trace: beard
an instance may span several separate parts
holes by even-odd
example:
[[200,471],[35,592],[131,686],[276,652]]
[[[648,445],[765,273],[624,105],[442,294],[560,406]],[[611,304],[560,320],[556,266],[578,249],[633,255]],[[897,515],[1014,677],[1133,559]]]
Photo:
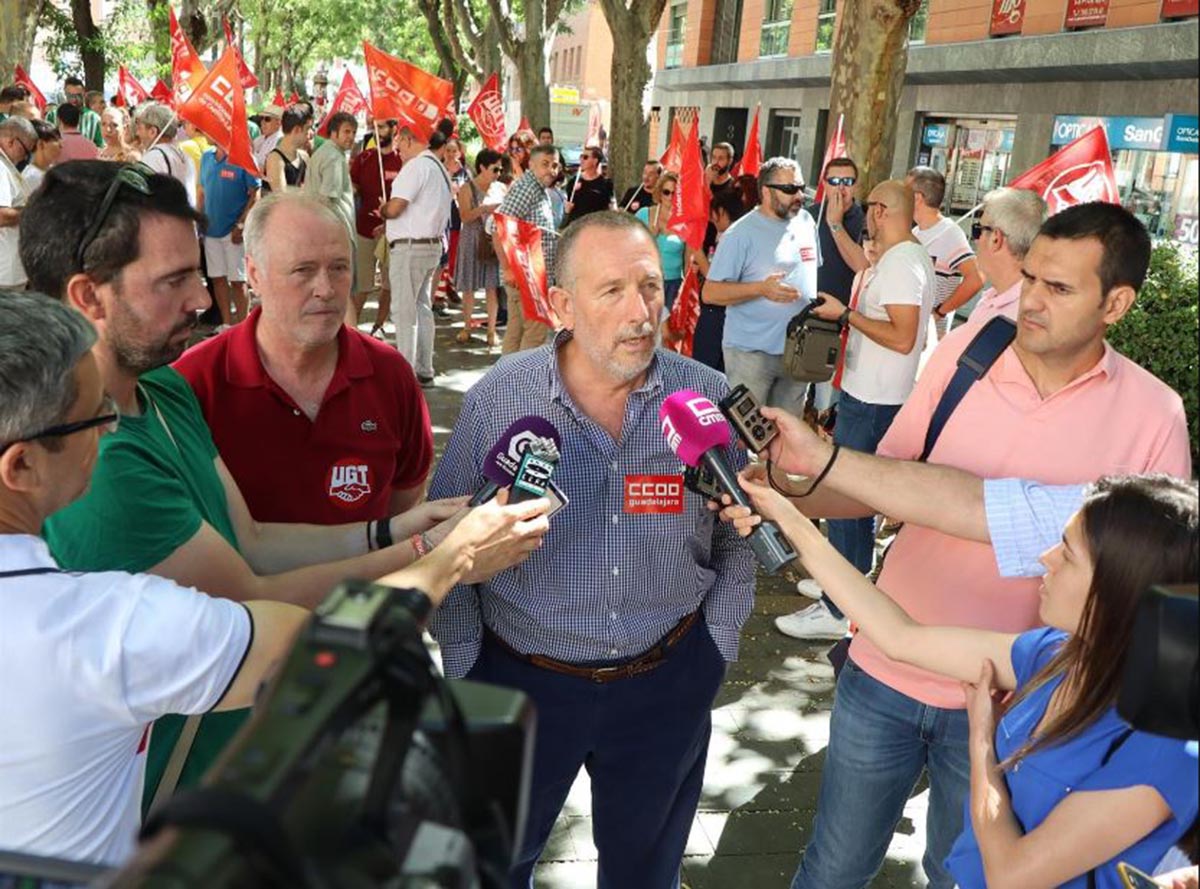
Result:
[[165,336],[155,339],[147,330],[146,326],[129,308],[124,302],[118,299],[114,305],[113,315],[107,326],[106,338],[117,364],[122,370],[138,375],[169,364],[178,358],[187,347],[187,340],[178,336],[182,333],[191,331],[197,326],[198,316],[194,315],[177,325]]
[[[648,321],[619,330],[610,347],[606,348],[585,331],[581,337],[577,328],[576,339],[594,365],[605,368],[614,382],[626,383],[635,379],[648,369],[653,360],[655,350],[659,343],[657,325]],[[648,336],[652,337],[652,343],[645,355],[626,355],[619,352],[619,347],[625,342],[642,338]]]

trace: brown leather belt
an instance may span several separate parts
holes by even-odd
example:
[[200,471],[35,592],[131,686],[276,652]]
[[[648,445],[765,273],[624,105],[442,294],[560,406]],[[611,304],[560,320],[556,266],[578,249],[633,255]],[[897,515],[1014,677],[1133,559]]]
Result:
[[606,684],[610,682],[650,672],[665,662],[667,652],[683,638],[696,622],[699,615],[698,610],[685,616],[655,645],[643,654],[628,662],[611,666],[593,667],[573,664],[536,654],[525,654],[518,651],[489,629],[484,629],[500,647],[515,657],[537,667],[599,684]]
[[389,242],[389,248],[393,248],[398,245],[419,245],[440,244],[442,240],[440,237],[432,237],[428,238],[398,238]]

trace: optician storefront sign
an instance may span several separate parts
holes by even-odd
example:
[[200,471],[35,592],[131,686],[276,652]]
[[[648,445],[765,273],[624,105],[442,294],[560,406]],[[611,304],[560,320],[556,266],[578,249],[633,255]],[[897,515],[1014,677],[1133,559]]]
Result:
[[1200,154],[1200,118],[1196,115],[1181,115],[1173,114],[1167,116],[1167,130],[1165,151],[1189,154]]
[[950,127],[946,124],[927,124],[924,129],[923,144],[933,147],[944,147],[949,145],[949,135]]

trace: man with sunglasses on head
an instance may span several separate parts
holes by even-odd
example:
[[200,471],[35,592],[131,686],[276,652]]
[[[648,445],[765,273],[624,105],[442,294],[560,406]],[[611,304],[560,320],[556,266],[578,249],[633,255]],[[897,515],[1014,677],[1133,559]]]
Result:
[[[93,350],[104,386],[122,415],[120,430],[103,441],[89,492],[45,523],[47,543],[63,568],[86,571],[117,570],[152,573],[233,600],[266,599],[313,607],[345,577],[377,577],[415,562],[449,526],[412,530],[402,517],[334,526],[257,522],[217,449],[191,386],[170,364],[182,354],[209,299],[199,275],[200,254],[196,225],[204,219],[190,206],[182,183],[140,165],[81,161],[51,169],[22,218],[22,258],[36,289],[71,305],[92,323],[99,337]],[[195,783],[244,720],[244,712],[206,718],[197,730],[179,776],[181,785]],[[147,791],[154,794],[183,727],[180,717],[159,722],[150,744]],[[489,553],[501,555],[502,568],[524,556],[515,534]],[[296,266],[297,278],[326,280],[309,265]]]
[[[98,149],[104,148],[100,116],[85,104],[87,92],[82,80],[74,76],[69,76],[64,80],[63,93],[65,102],[72,105],[80,110],[80,117],[78,125],[79,132]],[[57,107],[52,107],[47,110],[46,119],[48,123],[57,124]]]
[[13,116],[0,121],[0,287],[15,288],[24,287],[26,275],[19,256],[19,224],[30,190],[27,182],[18,170],[19,165],[27,163],[37,149],[37,134],[31,122],[23,117]]
[[966,325],[976,329],[996,315],[1003,315],[1016,322],[1023,279],[1021,270],[1024,259],[1046,217],[1047,207],[1041,196],[1032,190],[1005,188],[990,191],[985,197],[979,220],[972,225],[972,240],[975,244],[978,265],[988,285],[970,316]]
[[704,303],[727,306],[722,344],[725,370],[731,385],[745,384],[760,403],[780,407],[794,413],[802,413],[808,383],[797,382],[784,370],[782,358],[788,322],[816,297],[820,255],[815,222],[803,206],[803,178],[794,160],[775,156],[762,165],[758,179],[760,203],[756,211],[747,213],[726,231],[717,246],[703,290]]

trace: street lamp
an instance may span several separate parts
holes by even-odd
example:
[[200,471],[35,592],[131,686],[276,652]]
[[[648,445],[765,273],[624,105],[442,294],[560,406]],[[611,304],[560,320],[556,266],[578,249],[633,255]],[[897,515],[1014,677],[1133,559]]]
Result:
[[321,62],[313,76],[313,83],[315,104],[320,107],[324,107],[326,100],[326,91],[329,83],[328,74],[328,70],[324,62]]

